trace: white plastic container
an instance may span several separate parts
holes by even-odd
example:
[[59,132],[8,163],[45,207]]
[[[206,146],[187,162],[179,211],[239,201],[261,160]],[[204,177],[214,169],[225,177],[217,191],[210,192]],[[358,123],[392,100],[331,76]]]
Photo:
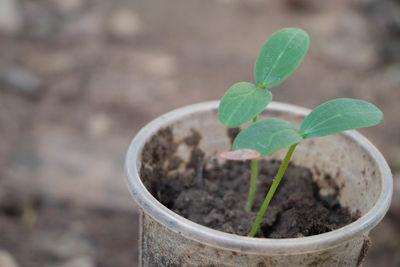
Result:
[[[170,126],[176,139],[181,139],[191,134],[190,129],[195,128],[202,136],[199,146],[209,157],[230,149],[230,141],[226,133],[228,128],[218,121],[217,114],[218,100],[188,106],[172,111],[157,118],[143,128],[132,141],[126,157],[126,171],[129,190],[141,209],[140,240],[140,266],[306,266],[356,266],[360,264],[370,245],[368,235],[371,229],[377,225],[384,216],[390,204],[392,192],[392,175],[387,163],[379,151],[364,137],[356,131],[349,131],[331,136],[303,141],[296,149],[291,160],[296,164],[310,168],[317,182],[321,185],[325,174],[330,174],[341,189],[338,198],[342,206],[349,207],[351,212],[359,211],[362,216],[354,222],[342,228],[326,233],[309,237],[278,239],[252,238],[225,233],[208,228],[188,220],[169,210],[155,199],[144,186],[140,178],[141,156],[145,143],[160,129]],[[310,110],[282,103],[272,102],[260,117],[273,117],[285,119],[298,126]],[[269,158],[282,159],[286,150],[272,154]],[[184,155],[187,151],[179,151]]]

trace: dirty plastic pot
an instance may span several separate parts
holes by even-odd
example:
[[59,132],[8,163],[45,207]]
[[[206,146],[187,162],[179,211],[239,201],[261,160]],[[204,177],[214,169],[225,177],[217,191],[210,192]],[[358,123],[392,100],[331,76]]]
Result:
[[[179,140],[189,135],[192,127],[202,134],[202,138],[199,146],[209,158],[230,149],[230,141],[227,135],[227,127],[218,122],[217,113],[218,101],[211,101],[188,106],[172,111],[155,119],[141,130],[132,141],[127,154],[125,167],[129,189],[141,210],[140,236],[140,266],[322,266],[356,266],[360,264],[370,245],[368,235],[371,229],[379,223],[387,211],[390,204],[392,192],[392,175],[387,163],[379,151],[364,137],[356,131],[349,131],[331,136],[304,141],[297,147],[292,159],[295,164],[310,168],[317,182],[324,188],[324,174],[331,174],[341,189],[338,199],[342,206],[348,207],[351,212],[359,211],[361,216],[358,220],[342,228],[326,233],[307,237],[280,239],[253,238],[226,233],[208,228],[188,220],[166,208],[149,193],[140,177],[141,157],[145,144],[158,130],[168,126],[172,128],[175,138]],[[304,117],[309,113],[308,109],[282,103],[272,102],[260,117],[275,117],[285,119],[299,126]],[[190,154],[187,147],[183,146],[178,149],[182,156]],[[280,151],[268,157],[282,159],[285,151]]]

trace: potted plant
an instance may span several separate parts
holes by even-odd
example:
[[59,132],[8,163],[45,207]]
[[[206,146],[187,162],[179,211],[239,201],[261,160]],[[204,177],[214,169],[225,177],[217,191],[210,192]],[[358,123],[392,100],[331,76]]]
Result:
[[[370,126],[379,122],[381,114],[373,105],[359,100],[340,99],[325,103],[313,111],[287,104],[271,102],[272,96],[269,89],[281,82],[296,69],[308,49],[308,36],[300,29],[283,29],[272,35],[260,51],[255,68],[255,85],[244,83],[233,86],[221,100],[192,105],[164,114],[147,125],[136,135],[129,148],[126,159],[126,170],[129,188],[141,211],[140,262],[141,266],[355,266],[360,264],[369,246],[368,233],[384,216],[390,204],[392,188],[392,181],[390,169],[379,151],[361,135],[353,130],[321,138],[310,139],[310,137],[327,135],[349,129]],[[331,210],[349,211],[350,223],[340,228],[313,235],[310,231],[286,238],[269,238],[269,221],[277,209],[266,210],[265,229],[258,234],[267,238],[246,237],[255,220],[260,221],[261,217],[254,206],[263,207],[262,201],[257,204],[253,197],[256,190],[263,199],[268,190],[268,179],[257,186],[258,163],[255,151],[277,166],[276,160],[283,160],[285,168],[289,159],[281,149],[291,146],[287,155],[292,156],[293,173],[305,173],[312,178],[311,183],[317,190],[309,194],[325,205],[334,204]],[[218,172],[226,175],[225,167],[235,174],[246,176],[249,186],[244,188],[240,180],[231,180],[214,175]],[[231,149],[233,140],[233,152],[224,153],[226,158],[252,159],[251,167],[242,162],[240,167],[219,157],[220,153]],[[196,223],[176,213],[177,212],[195,221],[223,223],[219,231]],[[346,110],[351,112],[355,110],[373,112],[371,117],[361,113],[357,120],[344,116]],[[327,117],[333,120],[343,117],[348,120],[337,120],[334,129],[319,128]],[[219,122],[235,127],[240,125],[252,119],[252,124],[241,131],[239,135]],[[232,208],[236,199],[242,199],[244,203],[242,216],[235,215]],[[246,222],[237,230],[223,222],[233,217]],[[284,181],[294,181],[294,191],[303,178],[283,177]],[[286,137],[274,141],[273,149],[269,146],[270,134]],[[225,218],[221,218],[220,209],[209,206],[222,204]],[[204,205],[209,216],[199,215]],[[285,209],[290,210],[295,202],[288,201]],[[244,99],[250,99],[250,104],[240,106]],[[223,194],[222,189],[231,187],[230,193]],[[302,223],[289,218],[290,224]],[[319,135],[310,133],[318,127]],[[281,180],[284,170],[277,173]],[[259,225],[250,235],[254,237]],[[198,190],[205,187],[210,193]],[[271,173],[275,174],[277,168],[272,168]],[[296,144],[296,153],[292,154]],[[294,201],[301,201],[301,196]],[[248,173],[241,171],[250,169]]]

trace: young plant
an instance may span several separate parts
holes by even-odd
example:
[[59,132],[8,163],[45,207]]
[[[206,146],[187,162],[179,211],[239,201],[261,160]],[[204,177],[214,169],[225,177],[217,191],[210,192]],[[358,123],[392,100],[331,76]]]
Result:
[[[309,38],[306,32],[300,29],[294,28],[284,28],[272,34],[263,45],[257,57],[254,69],[254,76],[255,84],[247,82],[240,82],[233,85],[224,95],[221,100],[218,110],[218,119],[224,124],[230,127],[237,127],[249,121],[256,122],[258,116],[272,100],[272,95],[269,89],[273,88],[284,81],[298,66],[307,52],[309,45]],[[249,211],[251,210],[255,194],[258,174],[258,162],[256,158],[251,161],[251,180],[248,198],[245,209]]]
[[382,112],[374,105],[361,100],[346,98],[339,98],[327,102],[317,107],[308,114],[302,122],[298,131],[291,123],[281,119],[273,118],[264,119],[252,124],[238,134],[233,143],[232,152],[237,154],[241,151],[257,151],[262,157],[284,148],[289,147],[264,201],[252,226],[249,236],[253,238],[257,231],[262,218],[282,178],[289,163],[291,157],[296,147],[302,140],[317,137],[327,136],[348,130],[372,126],[380,123],[383,118]]

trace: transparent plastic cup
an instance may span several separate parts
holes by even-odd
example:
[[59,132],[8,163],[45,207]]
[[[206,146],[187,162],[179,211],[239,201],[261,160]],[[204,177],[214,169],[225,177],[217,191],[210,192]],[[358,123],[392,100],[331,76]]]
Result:
[[[253,238],[226,233],[208,228],[188,220],[166,208],[151,195],[144,185],[140,177],[141,157],[145,144],[158,130],[168,126],[172,128],[175,138],[180,139],[190,135],[192,128],[197,130],[202,136],[199,146],[205,153],[207,157],[217,156],[219,153],[230,149],[230,141],[227,135],[227,127],[218,122],[217,113],[218,101],[212,101],[187,106],[162,115],[145,126],[132,141],[127,154],[125,166],[129,190],[139,206],[141,212],[140,235],[140,266],[305,266],[359,266],[370,245],[368,234],[383,218],[389,207],[392,194],[392,174],[383,156],[368,140],[356,131],[349,131],[331,136],[306,140],[299,144],[292,158],[294,164],[310,168],[317,182],[323,187],[325,174],[331,175],[340,189],[338,199],[341,205],[349,208],[351,212],[360,212],[361,216],[358,220],[341,228],[327,233],[306,237],[279,239]],[[304,117],[309,113],[308,109],[273,101],[259,117],[274,117],[291,121],[294,125],[299,126]],[[286,150],[269,155],[269,158],[282,159]],[[190,155],[184,148],[179,150],[182,155]]]

